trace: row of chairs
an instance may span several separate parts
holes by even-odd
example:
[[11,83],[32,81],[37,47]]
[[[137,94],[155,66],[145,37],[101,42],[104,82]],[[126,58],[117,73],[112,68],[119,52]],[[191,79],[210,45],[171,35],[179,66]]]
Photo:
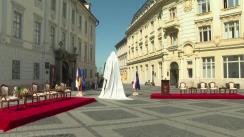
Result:
[[[68,94],[71,98],[71,92],[70,88],[68,88],[67,89],[66,84],[62,83],[58,84],[55,85],[55,89],[51,89],[51,87],[49,83],[45,84],[44,88],[43,90],[39,90],[39,88],[38,84],[34,83],[33,82],[31,88],[27,89],[26,97],[27,97],[31,98],[32,102],[33,103],[36,99],[36,103],[37,102],[41,100],[41,98],[45,98],[43,99],[47,100],[47,98],[52,99],[58,99],[60,95],[61,98],[68,97]],[[8,109],[11,102],[17,102],[18,107],[19,106],[21,98],[20,97],[20,93],[17,92],[18,88],[17,86],[14,86],[12,90],[11,91],[8,85],[2,84],[1,87],[0,97],[1,107],[2,109],[4,103],[7,103]],[[27,101],[27,99],[23,101]]]
[[227,89],[229,92],[230,93],[237,93],[239,87],[236,87],[236,84],[234,82],[230,82],[226,83],[226,87],[218,87],[216,83],[214,82],[208,82],[210,83],[202,82],[198,83],[197,87],[188,87],[185,82],[181,82],[179,85],[179,89],[181,94],[184,93],[190,93],[199,91],[201,93],[208,93],[208,90],[210,94],[213,93],[219,93],[217,92],[221,93],[221,90],[224,90],[226,94]]

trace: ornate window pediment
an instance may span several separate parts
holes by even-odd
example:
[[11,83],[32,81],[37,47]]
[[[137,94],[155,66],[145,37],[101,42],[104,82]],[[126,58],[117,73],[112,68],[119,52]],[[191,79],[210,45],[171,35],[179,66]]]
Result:
[[202,19],[196,20],[195,19],[195,23],[196,23],[198,27],[205,26],[211,26],[213,18],[211,17],[209,18]]
[[35,7],[37,7],[41,9],[42,9],[43,1],[44,0],[35,0],[34,3]]
[[17,12],[22,12],[22,15],[25,9],[24,6],[23,6],[17,2],[13,1],[12,0],[13,10],[19,11]]
[[242,12],[240,11],[238,12],[237,12],[226,14],[220,15],[221,20],[225,21],[223,22],[234,20],[239,20],[241,17]]
[[190,12],[192,9],[192,0],[184,0],[184,11],[186,12]]

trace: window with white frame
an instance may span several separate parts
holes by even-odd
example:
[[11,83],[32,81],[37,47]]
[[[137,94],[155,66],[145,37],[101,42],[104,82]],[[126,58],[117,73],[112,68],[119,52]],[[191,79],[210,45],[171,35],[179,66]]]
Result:
[[155,50],[155,46],[154,39],[152,39],[151,41],[150,39],[151,45],[151,50],[154,51]]
[[244,55],[233,55],[231,56],[223,56],[223,62],[224,74],[224,78],[244,78]]
[[75,39],[74,35],[71,35],[71,43],[72,49],[70,50],[74,50],[75,48]]
[[140,38],[141,40],[143,35],[142,34],[142,28],[140,31]]
[[82,29],[82,16],[79,16],[79,27],[81,31]]
[[40,78],[40,64],[38,63],[34,63],[34,66],[33,73],[34,71],[33,76],[34,81],[35,80],[39,80]]
[[154,29],[154,21],[151,21],[151,29]]
[[136,54],[137,57],[138,55],[138,51],[139,53],[138,48],[138,47],[137,45],[135,49],[136,49],[135,55]]
[[63,6],[62,9],[63,7],[62,14],[63,18],[65,18],[66,20],[67,14],[67,3],[65,2],[63,2]]
[[187,68],[188,76],[188,78],[192,78],[193,76],[193,69],[191,68]]
[[90,38],[92,38],[93,32],[93,28],[91,24],[90,29]]
[[86,44],[85,47],[85,52],[84,56],[85,62],[89,61],[87,60],[88,56],[87,57],[88,49]]
[[93,53],[92,55],[93,51],[92,46],[90,49],[90,59],[92,62],[93,58],[92,59],[93,55]]
[[22,14],[20,12],[16,11],[14,11],[13,20],[13,37],[19,39],[23,38],[22,37]]
[[18,60],[12,60],[12,79],[15,80],[19,80],[20,78],[20,61]]
[[82,49],[81,45],[82,47],[81,40],[79,40],[79,51],[78,49],[79,53],[79,57],[81,54],[81,47]]
[[85,34],[87,34],[88,28],[88,23],[86,19],[85,24]]
[[224,0],[224,8],[228,8],[235,7],[239,5],[239,0]]
[[239,21],[230,21],[232,22],[228,22],[224,23],[225,31],[224,35],[225,33],[225,39],[229,39],[238,38],[240,37],[240,32]]
[[164,48],[162,40],[162,37],[160,37],[159,39],[158,37],[158,41],[159,43],[160,49],[163,49]]
[[209,0],[198,0],[198,3],[199,13],[205,13],[210,12],[210,4]]
[[148,53],[148,43],[145,43],[146,53],[147,55]]
[[170,14],[170,19],[175,19],[177,14],[177,12],[176,7],[174,7],[169,10]]
[[50,35],[51,45],[54,46],[55,46],[56,36],[56,29],[54,25],[51,25],[50,30]]
[[62,48],[66,49],[66,32],[64,31],[62,31],[62,42],[63,46],[62,44],[63,47]]
[[144,28],[145,32],[146,34],[148,30],[148,25],[146,24]]
[[175,47],[176,45],[177,47],[177,32],[174,32],[170,34],[171,46]]
[[40,45],[41,43],[41,23],[39,21],[35,21],[34,24],[34,41],[35,45]]
[[36,8],[37,7],[41,9],[42,7],[43,2],[42,4],[43,1],[42,0],[35,0],[34,4]]
[[200,41],[200,42],[204,42],[211,41],[211,27],[209,26],[201,26],[203,27],[199,27]]
[[215,78],[215,58],[213,57],[204,57],[203,59],[202,57],[203,64],[202,68],[203,66],[203,78]]
[[56,0],[52,0],[50,1],[51,3],[51,9],[52,11],[56,11]]
[[140,52],[139,50],[140,56],[144,53],[143,52],[142,42],[139,46]]
[[75,10],[72,10],[72,14],[71,18],[72,20],[71,19],[72,24],[75,24]]
[[163,70],[162,66],[162,62],[159,62],[159,70],[158,75],[159,73],[158,78],[158,79],[162,79],[162,68]]

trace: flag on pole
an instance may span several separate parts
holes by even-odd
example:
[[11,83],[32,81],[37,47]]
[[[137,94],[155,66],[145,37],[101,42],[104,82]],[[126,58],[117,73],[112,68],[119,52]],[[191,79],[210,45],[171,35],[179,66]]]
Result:
[[78,91],[78,94],[76,96],[80,97],[84,96],[82,94],[81,81],[81,75],[80,70],[81,69],[77,68],[76,75],[76,87]]

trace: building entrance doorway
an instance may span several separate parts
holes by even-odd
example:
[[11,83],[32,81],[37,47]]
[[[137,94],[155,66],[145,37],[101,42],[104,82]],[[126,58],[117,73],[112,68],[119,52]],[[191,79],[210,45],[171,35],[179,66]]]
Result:
[[49,75],[50,79],[50,83],[52,87],[55,85],[56,81],[55,76],[56,78],[56,70],[54,65],[50,65],[50,70],[48,71],[50,71]]
[[177,63],[176,62],[172,62],[170,66],[170,84],[173,85],[177,86],[178,85],[179,77],[179,67]]
[[69,82],[69,66],[67,62],[63,61],[62,66],[62,82],[68,84]]

